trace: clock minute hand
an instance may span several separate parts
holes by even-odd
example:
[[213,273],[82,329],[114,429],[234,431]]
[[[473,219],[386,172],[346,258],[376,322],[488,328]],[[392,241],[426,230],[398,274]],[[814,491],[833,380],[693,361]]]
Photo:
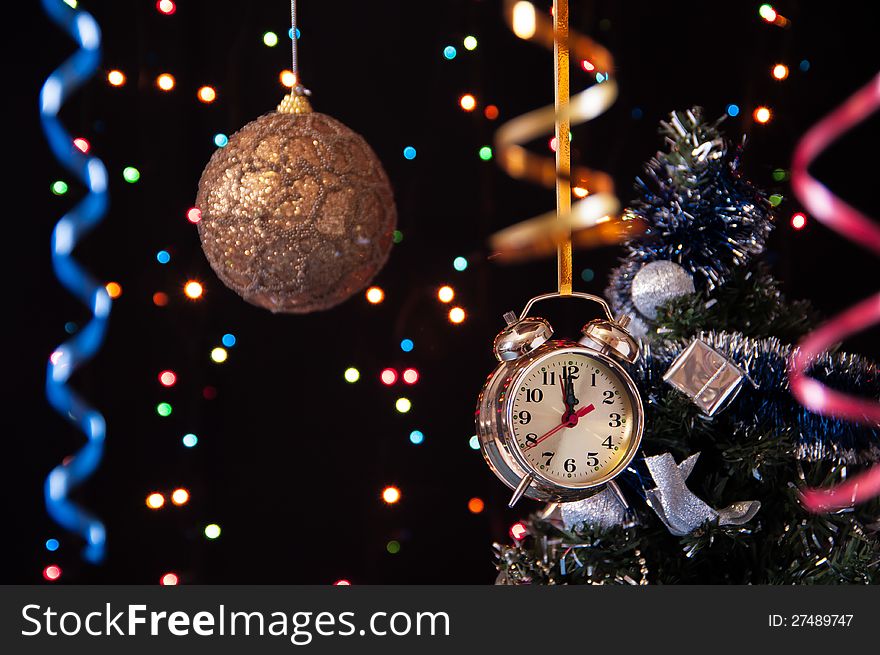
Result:
[[524,450],[530,449],[536,446],[565,427],[572,427],[577,424],[578,420],[595,409],[594,405],[590,404],[578,410],[574,414],[564,416],[562,422],[541,436],[533,443],[525,448]]

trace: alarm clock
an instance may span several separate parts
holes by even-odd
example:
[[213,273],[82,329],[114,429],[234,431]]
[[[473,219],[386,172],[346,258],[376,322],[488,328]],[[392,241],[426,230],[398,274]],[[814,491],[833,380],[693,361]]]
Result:
[[[598,296],[576,292],[568,294],[550,293],[532,298],[518,317],[513,311],[503,315],[507,325],[494,340],[494,353],[500,363],[489,376],[479,395],[475,422],[481,451],[493,473],[514,492],[509,507],[524,496],[542,502],[570,502],[590,497],[609,484],[617,494],[621,495],[613,480],[624,471],[638,451],[644,428],[644,407],[636,385],[624,366],[634,363],[639,355],[639,343],[627,332],[628,316],[615,320],[606,301]],[[587,321],[578,340],[552,339],[553,331],[548,320],[528,314],[535,303],[558,296],[595,302],[604,309],[605,318]]]

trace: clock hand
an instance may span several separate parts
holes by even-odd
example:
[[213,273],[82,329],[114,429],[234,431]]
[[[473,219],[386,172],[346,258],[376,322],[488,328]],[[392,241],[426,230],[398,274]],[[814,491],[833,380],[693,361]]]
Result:
[[572,427],[576,425],[578,420],[595,409],[595,407],[591,404],[578,410],[569,416],[568,415],[564,416],[562,422],[541,436],[537,438],[535,442],[525,448],[524,450],[530,449],[536,446],[565,427]]
[[573,408],[569,402],[569,396],[564,378],[560,375],[560,386],[562,393],[562,398],[564,406],[564,412],[562,418],[563,423],[567,422],[572,414]]

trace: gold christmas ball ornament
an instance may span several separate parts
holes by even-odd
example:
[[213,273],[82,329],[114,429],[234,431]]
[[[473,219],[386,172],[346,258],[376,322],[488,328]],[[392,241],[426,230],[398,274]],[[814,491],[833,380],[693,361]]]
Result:
[[324,114],[312,112],[306,96],[290,94],[275,111],[260,117],[229,137],[228,144],[214,153],[200,178],[197,201],[202,216],[197,229],[209,263],[223,283],[247,301],[275,312],[304,313],[331,308],[366,287],[387,260],[396,223],[396,209],[389,180],[380,162],[365,140],[340,122]]

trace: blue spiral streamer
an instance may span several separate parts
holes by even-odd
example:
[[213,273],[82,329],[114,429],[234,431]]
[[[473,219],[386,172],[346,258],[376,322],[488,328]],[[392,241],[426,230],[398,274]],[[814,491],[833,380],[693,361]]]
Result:
[[77,426],[87,436],[87,442],[80,450],[53,469],[45,481],[45,500],[48,514],[62,526],[87,540],[83,558],[94,563],[102,562],[105,554],[106,534],[103,522],[68,499],[69,493],[93,473],[101,461],[106,431],[104,416],[88,404],[67,385],[69,378],[84,363],[93,357],[103,342],[112,302],[107,291],[71,257],[78,241],[101,221],[107,207],[107,171],[101,160],[80,152],[58,118],[58,114],[66,99],[96,72],[99,65],[101,36],[98,24],[88,12],[74,9],[61,0],[42,0],[43,8],[51,19],[78,43],[79,49],[47,78],[40,93],[40,110],[42,127],[54,156],[89,189],[87,195],[57,222],[51,238],[52,264],[57,278],[68,291],[89,307],[93,317],[76,336],[58,346],[49,358],[45,390],[49,403],[58,413]]

